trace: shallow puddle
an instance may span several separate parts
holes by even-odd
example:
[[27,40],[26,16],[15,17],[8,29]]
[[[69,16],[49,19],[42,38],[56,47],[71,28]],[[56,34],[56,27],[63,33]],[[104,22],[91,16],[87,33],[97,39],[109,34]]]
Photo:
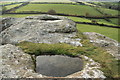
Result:
[[83,69],[83,60],[79,58],[67,57],[69,56],[54,55],[56,56],[38,56],[36,59],[36,72],[47,76],[60,77],[64,77],[68,75],[72,74],[79,71]]

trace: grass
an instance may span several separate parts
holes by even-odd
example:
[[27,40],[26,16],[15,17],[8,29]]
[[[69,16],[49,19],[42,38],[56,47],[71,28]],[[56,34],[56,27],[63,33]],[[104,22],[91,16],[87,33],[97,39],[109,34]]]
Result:
[[120,42],[119,40],[120,40],[119,38],[118,40],[119,31],[120,29],[114,28],[104,27],[98,26],[94,25],[96,26],[92,25],[81,24],[77,24],[77,29],[82,32],[96,32],[104,35],[111,38]]
[[20,4],[16,4],[5,6],[7,10],[13,8],[22,4],[21,2]]
[[42,14],[3,14],[5,15],[0,15],[0,17],[10,17],[21,18],[29,16],[40,15]]
[[119,25],[120,25],[119,22],[120,24],[120,22],[117,21],[120,21],[116,18],[117,19],[110,19],[112,23]]
[[13,2],[0,2],[0,6],[1,5],[11,4]]
[[97,23],[102,24],[110,25],[114,26],[118,26],[116,24],[109,22],[104,19],[91,19],[97,21]]
[[87,22],[91,23],[92,21],[93,20],[97,21],[97,23],[102,24],[110,25],[115,26],[117,25],[113,23],[111,23],[103,19],[93,19],[92,20],[85,18],[72,17],[68,17],[68,18],[74,20],[72,21],[83,22]]
[[118,10],[115,10],[103,8],[100,8],[98,9],[104,13],[112,15],[118,15]]
[[73,1],[67,0],[33,0],[30,2],[71,2]]
[[84,18],[73,17],[69,17],[67,18],[74,20],[72,21],[83,22],[91,22],[91,20]]
[[70,14],[79,15],[86,15],[84,14],[89,13],[89,15],[103,15],[97,11],[92,7],[84,5],[72,5],[64,4],[66,5],[62,4],[29,4],[27,5],[22,7],[16,10],[16,12],[29,11],[36,11],[47,12],[52,9],[56,11],[58,13]]

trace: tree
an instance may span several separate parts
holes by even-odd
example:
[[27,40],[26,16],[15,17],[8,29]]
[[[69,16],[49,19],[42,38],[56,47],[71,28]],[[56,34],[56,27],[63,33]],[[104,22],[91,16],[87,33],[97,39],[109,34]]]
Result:
[[48,14],[56,14],[56,11],[52,9],[48,11]]

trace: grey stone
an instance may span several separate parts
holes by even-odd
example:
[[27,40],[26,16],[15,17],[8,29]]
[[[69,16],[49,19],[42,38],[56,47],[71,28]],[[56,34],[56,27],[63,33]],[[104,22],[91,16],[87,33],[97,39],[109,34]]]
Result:
[[40,15],[38,16],[31,16],[24,18],[20,19],[22,20],[17,23],[12,25],[11,26],[0,33],[1,44],[5,44],[9,43],[10,44],[14,44],[18,43],[22,41],[27,41],[37,43],[58,43],[63,41],[64,43],[64,39],[67,38],[70,40],[67,43],[77,46],[82,46],[82,45],[79,40],[77,40],[71,38],[76,36],[76,32],[77,30],[75,22],[74,22],[71,20],[65,17],[60,16],[44,15]]
[[0,18],[0,32],[1,32],[6,29],[13,25],[14,24],[20,23],[22,20],[19,18],[5,17],[7,18]]
[[66,56],[56,55],[51,56],[47,56],[43,55],[45,56],[37,56],[36,61],[36,71],[41,74],[43,74],[47,76],[60,77],[64,77],[71,74],[75,73],[82,70],[83,68],[83,60],[82,59],[77,57],[75,58]]
[[37,78],[44,77],[40,74],[35,73],[34,68],[35,70],[35,65],[30,55],[25,53],[19,48],[13,45],[9,44],[1,46],[0,47],[0,56],[1,54],[0,58],[0,62],[1,64],[0,69],[1,71],[0,78],[29,78],[34,77],[32,78]]
[[118,41],[112,39],[101,34],[93,32],[84,32],[83,34],[87,36],[91,43],[93,43],[95,46],[103,48],[105,50],[112,55],[117,59],[120,59],[120,53],[119,55],[120,45],[119,47],[120,42],[119,44]]
[[90,58],[86,56],[83,56],[83,59],[85,59],[86,63],[82,71],[79,71],[70,75],[67,76],[67,78],[98,78],[105,79],[106,77],[102,71],[100,69],[101,66],[100,65],[98,62],[96,62]]

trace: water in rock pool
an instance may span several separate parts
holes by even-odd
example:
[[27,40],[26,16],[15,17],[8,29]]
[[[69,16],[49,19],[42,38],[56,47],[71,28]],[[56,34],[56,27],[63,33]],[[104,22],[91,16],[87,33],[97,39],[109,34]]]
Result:
[[79,71],[82,70],[83,66],[83,60],[79,58],[75,58],[71,57],[58,55],[52,56],[47,56],[43,55],[45,56],[38,56],[36,59],[36,72],[47,76],[60,77],[64,77],[71,74]]

